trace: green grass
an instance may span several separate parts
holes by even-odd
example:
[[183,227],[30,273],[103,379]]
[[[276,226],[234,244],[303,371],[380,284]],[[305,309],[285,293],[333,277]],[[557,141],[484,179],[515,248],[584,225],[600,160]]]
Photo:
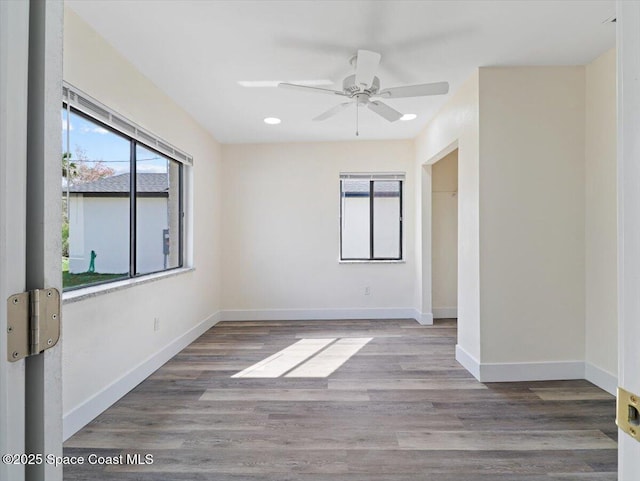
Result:
[[112,274],[88,273],[69,274],[69,258],[62,257],[62,263],[63,288],[69,288],[104,282],[117,279],[127,278],[128,274],[124,273],[120,274]]
[[111,274],[89,273],[69,274],[69,272],[63,272],[63,288],[76,287],[84,285],[99,283],[111,280],[127,278],[129,276],[125,273],[121,274]]

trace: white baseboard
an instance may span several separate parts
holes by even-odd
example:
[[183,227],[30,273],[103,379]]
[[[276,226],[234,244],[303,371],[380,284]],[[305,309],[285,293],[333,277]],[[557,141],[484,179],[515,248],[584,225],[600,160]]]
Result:
[[456,344],[455,353],[455,358],[457,362],[458,362],[477,379],[480,380],[480,365],[479,361],[465,350],[458,344]]
[[418,315],[417,314],[416,320],[422,325],[433,325],[434,317],[435,316],[431,313],[419,313],[419,311],[417,311]]
[[606,371],[588,362],[585,362],[585,379],[611,394],[615,396],[617,392],[618,381],[617,376]]
[[347,308],[341,309],[261,309],[239,310],[233,309],[221,311],[221,320],[226,321],[258,321],[262,320],[266,321],[289,320],[326,320],[349,319],[413,319],[421,323],[422,317],[421,313],[413,308]]
[[432,309],[433,313],[433,318],[438,319],[442,319],[457,318],[458,317],[457,312],[457,307],[447,307],[437,308],[435,307]]
[[456,360],[476,378],[481,382],[504,382],[527,381],[585,379],[585,363],[580,361],[534,362],[510,363],[481,363],[460,346],[456,344]]
[[502,382],[556,380],[584,379],[584,361],[560,361],[556,362],[532,362],[510,363],[480,363],[480,382]]
[[221,320],[221,313],[217,312],[188,331],[154,354],[150,356],[118,379],[64,415],[63,420],[63,437],[65,441],[135,387],[183,349],[214,325]]

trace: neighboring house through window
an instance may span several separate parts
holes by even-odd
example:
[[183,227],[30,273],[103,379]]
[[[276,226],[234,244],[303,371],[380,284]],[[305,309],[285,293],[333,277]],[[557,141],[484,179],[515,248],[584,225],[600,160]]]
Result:
[[[83,106],[88,102],[65,102],[62,112],[62,138],[63,144],[62,167],[63,225],[63,288],[68,289],[133,277],[180,267],[183,263],[184,240],[183,235],[183,177],[184,163],[158,150],[157,145],[174,150],[167,143],[157,140],[133,124],[118,117],[119,124],[113,120],[114,116],[93,100],[93,109],[78,109],[76,104]],[[132,135],[115,128],[114,123],[117,127],[129,125]],[[103,113],[106,121],[102,122],[93,115],[94,111],[98,114]],[[66,99],[75,98],[66,89]],[[143,137],[157,148],[140,141]]]
[[398,261],[403,259],[402,244],[402,202],[403,184],[405,176],[401,173],[384,174],[342,173],[340,177],[341,194],[340,229],[340,260],[347,261]]

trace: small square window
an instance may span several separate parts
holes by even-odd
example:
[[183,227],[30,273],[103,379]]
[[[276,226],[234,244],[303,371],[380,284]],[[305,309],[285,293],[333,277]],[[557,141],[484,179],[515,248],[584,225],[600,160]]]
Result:
[[341,175],[340,249],[340,261],[393,261],[402,260],[402,197],[404,176],[397,174],[391,176],[363,175]]

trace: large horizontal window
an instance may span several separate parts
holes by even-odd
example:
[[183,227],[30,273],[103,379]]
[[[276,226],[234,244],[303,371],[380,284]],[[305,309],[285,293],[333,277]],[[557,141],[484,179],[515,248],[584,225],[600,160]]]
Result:
[[183,265],[183,164],[98,120],[65,104],[62,110],[62,193],[63,201],[62,258],[63,286],[65,290],[118,280],[180,267]]
[[340,259],[347,261],[379,261],[402,260],[402,197],[404,174],[341,174],[340,253]]

